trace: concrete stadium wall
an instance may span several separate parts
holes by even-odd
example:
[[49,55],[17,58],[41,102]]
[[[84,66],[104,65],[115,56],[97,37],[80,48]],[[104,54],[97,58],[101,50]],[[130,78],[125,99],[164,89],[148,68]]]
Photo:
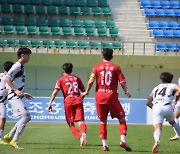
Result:
[[[61,67],[63,63],[68,62],[72,62],[74,66],[73,73],[81,78],[85,86],[88,80],[93,66],[101,61],[101,55],[87,55],[79,54],[81,55],[65,54],[40,54],[36,53],[31,55],[31,58],[29,63],[25,65],[27,77],[26,84],[26,90],[35,96],[50,96],[53,89],[55,85],[56,79],[61,76]],[[127,83],[129,90],[132,94],[132,98],[147,98],[152,89],[155,85],[159,83],[159,76],[161,72],[168,71],[174,74],[174,78],[173,82],[177,82],[178,77],[180,77],[180,57],[176,56],[152,56],[114,55],[113,62],[121,66],[122,70],[126,77]],[[15,53],[0,53],[0,69],[2,70],[3,63],[8,60],[11,60],[15,62],[17,58]],[[89,97],[94,97],[94,86],[89,95]],[[125,98],[123,91],[119,88],[120,93],[120,97]],[[58,96],[62,96],[61,92]]]

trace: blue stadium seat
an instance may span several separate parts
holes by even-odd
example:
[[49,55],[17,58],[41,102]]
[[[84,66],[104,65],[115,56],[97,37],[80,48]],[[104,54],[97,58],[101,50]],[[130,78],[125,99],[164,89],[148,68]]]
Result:
[[177,44],[177,51],[180,51],[180,44]]
[[164,9],[164,15],[167,17],[174,17],[175,16],[174,11],[173,9]]
[[173,36],[176,38],[180,38],[180,30],[173,30]]
[[148,17],[152,17],[156,15],[155,14],[154,9],[144,9],[144,15]]
[[180,28],[177,22],[175,21],[169,21],[168,24],[169,28],[172,29],[180,29]]
[[166,9],[170,8],[170,2],[166,0],[161,0],[163,1],[160,1],[161,8]]
[[154,9],[155,16],[160,17],[164,17],[165,15],[164,10],[162,9]]
[[180,9],[180,1],[176,1],[178,0],[174,1],[169,1],[170,3],[170,8],[176,9]]
[[168,29],[169,28],[168,21],[159,21],[159,28],[162,29]]
[[167,50],[170,51],[168,50],[172,51],[176,51],[177,49],[177,47],[175,43],[167,43],[166,46],[166,50]]
[[154,38],[155,37],[163,37],[163,30],[154,29],[152,34]]
[[151,8],[151,1],[149,0],[141,0],[141,4],[140,2],[141,8]]
[[166,37],[174,37],[173,32],[173,30],[163,30],[163,36]]
[[159,22],[157,21],[149,21],[148,26],[149,29],[155,29],[159,28]]
[[164,43],[156,43],[156,49],[157,51],[162,50],[166,50],[166,44]]
[[151,2],[151,7],[154,8],[161,8],[161,5],[159,0],[154,0],[152,1]]
[[180,9],[174,9],[174,13],[175,17],[180,17]]

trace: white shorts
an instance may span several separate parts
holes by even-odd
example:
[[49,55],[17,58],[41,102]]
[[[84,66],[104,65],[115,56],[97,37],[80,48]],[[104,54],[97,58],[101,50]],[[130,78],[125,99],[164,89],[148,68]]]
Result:
[[6,118],[6,105],[5,107],[4,103],[0,103],[0,118],[3,119],[1,118]]
[[11,105],[13,113],[13,116],[19,116],[25,114],[29,114],[29,112],[27,108],[24,103],[23,99],[12,99],[14,100],[9,100],[9,102]]
[[175,109],[179,111],[177,112],[180,112],[180,102],[179,100],[175,106]]
[[162,105],[159,103],[160,104],[155,104],[152,109],[153,123],[154,124],[163,124],[165,118],[169,123],[169,121],[173,121],[174,120],[173,107],[171,104],[167,105]]

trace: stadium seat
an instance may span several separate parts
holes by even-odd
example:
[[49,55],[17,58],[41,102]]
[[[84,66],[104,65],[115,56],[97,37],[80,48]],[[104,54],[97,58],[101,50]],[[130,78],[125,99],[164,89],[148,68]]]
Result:
[[7,46],[11,47],[15,47],[17,44],[15,40],[13,39],[7,39]]
[[176,38],[180,38],[180,30],[173,30],[173,36]]
[[30,26],[31,24],[31,26],[36,25],[35,20],[34,18],[25,18],[25,24],[26,26]]
[[152,32],[153,37],[163,37],[163,30],[153,29],[153,34]]
[[79,14],[79,10],[77,6],[73,6],[69,7],[69,13],[73,15],[78,15]]
[[73,0],[65,0],[64,3],[65,6],[75,6],[75,1]]
[[156,15],[155,14],[154,9],[144,9],[144,15],[148,17],[152,17]]
[[23,18],[19,17],[14,17],[13,20],[13,25],[24,25],[25,23]]
[[180,30],[180,28],[177,22],[173,21],[169,21],[168,23],[168,27],[171,29],[178,29],[179,28]]
[[87,36],[95,36],[95,29],[92,27],[87,27],[89,28],[85,28],[85,32]]
[[88,48],[88,42],[84,41],[78,41],[78,47],[82,49],[84,49]]
[[177,44],[177,51],[180,51],[180,44]]
[[98,0],[98,6],[101,7],[108,7],[109,6],[107,2],[107,0]]
[[155,29],[159,28],[159,22],[157,21],[149,21],[148,26],[149,29]]
[[33,35],[37,34],[37,27],[35,26],[34,26],[31,25],[27,26],[27,31],[29,35]]
[[160,17],[164,17],[165,15],[165,14],[163,9],[154,9],[154,12],[155,16]]
[[93,21],[91,20],[85,19],[87,20],[83,20],[83,26],[86,27],[93,27],[94,25]]
[[61,34],[60,27],[56,26],[52,26],[51,29],[51,34],[54,35],[60,35]]
[[53,5],[57,6],[61,6],[63,4],[62,1],[63,0],[52,0],[51,3]]
[[53,43],[52,40],[43,40],[42,42],[42,46],[45,48],[49,48],[53,47]]
[[97,49],[95,50],[99,49],[100,45],[99,42],[93,41],[91,42],[90,43],[90,48],[93,49]]
[[163,1],[160,1],[161,8],[164,9],[169,9],[170,7],[170,2],[166,0],[161,0]]
[[110,46],[111,46],[109,42],[101,42],[101,46],[102,50],[104,48],[110,48]]
[[23,10],[21,5],[15,4],[16,5],[12,5],[13,14],[14,13],[23,13]]
[[48,26],[51,26],[49,27],[54,26],[59,26],[57,19],[48,19]]
[[72,31],[71,27],[62,27],[63,36],[64,35],[72,35]]
[[173,1],[169,1],[170,3],[170,8],[175,9],[180,9],[180,1],[175,0]]
[[39,0],[42,2],[39,4],[47,6],[51,5],[51,0]]
[[164,9],[164,15],[167,17],[174,17],[175,16],[174,11],[173,9]]
[[72,19],[71,22],[71,26],[74,27],[81,27],[81,20],[79,19]]
[[112,15],[112,12],[110,7],[103,7],[102,10],[102,14],[107,15]]
[[68,14],[68,10],[66,6],[59,6],[58,9],[58,13],[61,14]]
[[96,0],[87,0],[87,6],[90,7],[96,7],[97,5]]
[[110,30],[109,28],[109,33],[111,37],[117,37],[119,34],[119,30],[116,28],[111,28]]
[[7,34],[13,34],[14,33],[14,29],[12,25],[5,25],[4,28],[4,33]]
[[39,26],[39,34],[42,35],[48,35],[49,34],[48,30],[48,26]]
[[28,47],[29,45],[29,44],[28,40],[24,39],[18,41],[18,46],[23,47]]
[[30,46],[34,48],[38,48],[42,45],[41,44],[40,40],[30,40]]
[[170,51],[168,50],[172,51],[176,51],[177,49],[176,44],[174,43],[167,43],[166,46],[166,50],[167,50]]
[[176,17],[180,17],[180,9],[174,9],[174,16]]
[[96,28],[101,28],[105,26],[105,22],[102,20],[96,20],[95,19],[94,24]]
[[40,18],[36,19],[36,25],[39,26],[46,26],[47,25],[46,20],[45,18]]
[[84,32],[82,27],[75,27],[74,29],[74,33],[75,35],[80,36],[84,35]]
[[81,7],[86,6],[85,1],[83,0],[75,0],[75,5]]
[[106,20],[106,26],[109,28],[114,28],[115,27],[115,23],[114,20]]
[[40,4],[39,0],[29,0],[31,5],[39,5]]
[[35,10],[37,14],[45,14],[46,13],[45,10],[45,6],[41,5],[37,5],[36,7],[35,5]]
[[73,41],[66,41],[66,48],[71,48],[73,49],[77,48],[77,42]]
[[0,38],[0,47],[3,47],[4,45],[4,40]]
[[15,28],[17,34],[25,34],[26,33],[25,26],[23,25],[16,25]]
[[158,0],[155,0],[151,1],[151,8],[161,8],[160,1]]
[[166,50],[166,44],[164,43],[156,43],[156,50],[158,51],[162,50]]
[[140,4],[141,6],[141,8],[151,8],[151,1],[149,0],[141,0]]
[[102,13],[101,12],[101,8],[99,7],[92,7],[91,11],[92,13],[92,15],[101,15]]
[[68,19],[60,19],[60,26],[63,27],[69,27],[70,25],[70,20]]
[[62,48],[60,49],[64,48],[64,41],[60,40],[55,40],[54,42],[54,46],[57,48]]
[[1,7],[1,12],[6,13],[10,13],[11,12],[10,5],[8,4],[2,4]]
[[174,35],[173,34],[173,30],[163,30],[163,36],[166,37],[173,37]]
[[12,19],[9,17],[1,17],[1,24],[4,25],[12,25]]
[[16,4],[18,1],[19,0],[6,0],[7,4]]
[[6,0],[0,0],[0,4],[2,4],[6,3]]
[[91,13],[90,12],[90,8],[88,7],[80,7],[80,13],[83,15],[90,15]]
[[107,29],[105,28],[98,28],[97,30],[98,36],[107,36]]
[[19,0],[19,4],[22,5],[28,5],[29,4],[29,0]]
[[25,5],[24,8],[24,13],[28,14],[32,14],[35,13],[33,5]]
[[169,28],[168,21],[159,21],[159,28],[162,29],[168,29]]
[[122,43],[120,42],[112,42],[112,49],[117,50],[121,50],[122,48]]
[[57,14],[56,10],[56,6],[47,6],[47,14],[53,15]]

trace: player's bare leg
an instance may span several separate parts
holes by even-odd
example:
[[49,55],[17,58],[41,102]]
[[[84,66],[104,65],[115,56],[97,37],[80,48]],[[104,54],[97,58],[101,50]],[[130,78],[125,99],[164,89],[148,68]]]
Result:
[[85,146],[87,142],[86,135],[87,127],[84,121],[79,121],[78,123],[80,128],[81,134],[80,142],[80,146]]

